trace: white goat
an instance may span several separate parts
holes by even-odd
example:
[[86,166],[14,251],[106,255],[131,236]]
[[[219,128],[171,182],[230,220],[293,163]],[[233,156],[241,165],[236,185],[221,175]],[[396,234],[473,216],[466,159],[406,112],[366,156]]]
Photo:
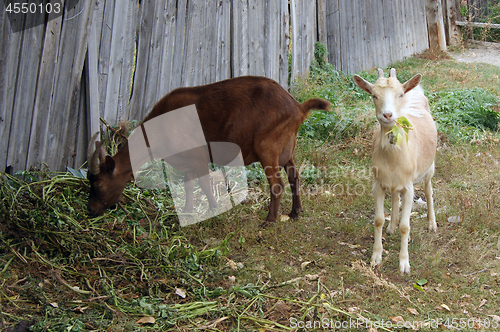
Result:
[[[380,265],[382,258],[382,228],[384,224],[384,201],[386,190],[392,195],[392,207],[391,220],[387,228],[387,233],[392,233],[398,228],[399,206],[399,194],[402,198],[402,211],[400,227],[401,239],[401,246],[399,258],[400,273],[410,273],[408,246],[410,228],[410,216],[414,193],[414,184],[424,179],[424,191],[427,201],[429,229],[435,232],[437,228],[433,204],[431,179],[434,173],[434,160],[436,152],[437,138],[436,126],[431,116],[428,101],[419,85],[421,78],[419,73],[406,82],[401,84],[396,77],[396,72],[393,67],[390,71],[389,79],[384,78],[383,70],[379,68],[379,78],[373,85],[355,74],[353,78],[356,84],[371,95],[375,106],[377,119],[381,127],[375,131],[373,139],[372,166],[374,177],[373,189],[375,204],[375,218],[374,247],[371,262],[372,266]],[[398,146],[391,130],[400,116],[406,117],[413,128],[408,132],[408,142],[405,138],[407,134],[403,131],[403,136]]]

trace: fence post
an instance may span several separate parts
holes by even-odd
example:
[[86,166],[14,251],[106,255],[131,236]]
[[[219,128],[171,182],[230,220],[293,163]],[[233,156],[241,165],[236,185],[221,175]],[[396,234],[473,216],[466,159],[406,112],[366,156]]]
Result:
[[443,8],[445,22],[446,38],[447,45],[453,46],[457,46],[461,44],[462,36],[460,28],[456,24],[455,22],[460,20],[458,18],[460,14],[459,9],[460,11],[460,4],[461,0],[443,0],[445,5]]
[[442,10],[441,4],[441,0],[425,0],[428,31],[429,41],[429,46],[431,50],[436,51],[446,51],[446,41]]

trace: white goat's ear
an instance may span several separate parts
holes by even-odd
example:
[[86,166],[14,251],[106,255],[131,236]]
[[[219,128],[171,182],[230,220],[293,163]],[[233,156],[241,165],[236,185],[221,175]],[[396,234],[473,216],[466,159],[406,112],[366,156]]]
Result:
[[354,83],[359,87],[371,95],[372,93],[372,89],[373,85],[364,79],[357,75],[354,75],[353,78]]
[[410,91],[414,88],[420,83],[422,76],[421,74],[417,74],[403,84],[403,88],[405,93],[409,92]]

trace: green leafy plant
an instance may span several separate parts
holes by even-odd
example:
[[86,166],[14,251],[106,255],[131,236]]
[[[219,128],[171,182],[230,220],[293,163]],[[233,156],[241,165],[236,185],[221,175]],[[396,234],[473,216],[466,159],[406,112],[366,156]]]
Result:
[[499,129],[500,115],[495,109],[499,102],[499,98],[487,91],[481,88],[437,92],[429,95],[429,99],[433,113],[439,126],[440,131],[444,131],[454,137],[467,139],[479,132],[486,131],[496,131]]
[[304,183],[308,184],[312,184],[317,182],[317,181],[321,176],[321,171],[314,166],[312,165],[302,170],[300,175]]
[[392,133],[394,142],[391,139],[391,143],[396,143],[399,147],[401,144],[403,133],[403,129],[406,133],[406,141],[408,144],[408,136],[409,130],[413,129],[413,128],[407,118],[403,116],[402,116],[397,119],[395,124],[392,129],[388,132],[385,134],[388,135]]

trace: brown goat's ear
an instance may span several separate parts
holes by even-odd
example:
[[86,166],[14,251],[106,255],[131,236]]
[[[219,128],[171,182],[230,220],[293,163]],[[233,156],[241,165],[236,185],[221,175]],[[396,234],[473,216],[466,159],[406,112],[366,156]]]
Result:
[[420,83],[422,76],[421,74],[417,74],[414,76],[406,82],[403,85],[404,92],[406,93],[410,91],[414,88]]
[[103,165],[104,166],[104,170],[110,173],[111,173],[114,171],[115,167],[115,162],[113,158],[111,156],[107,155],[106,154]]
[[357,75],[354,75],[353,78],[354,83],[359,87],[371,95],[372,93],[372,89],[373,85],[364,79]]

